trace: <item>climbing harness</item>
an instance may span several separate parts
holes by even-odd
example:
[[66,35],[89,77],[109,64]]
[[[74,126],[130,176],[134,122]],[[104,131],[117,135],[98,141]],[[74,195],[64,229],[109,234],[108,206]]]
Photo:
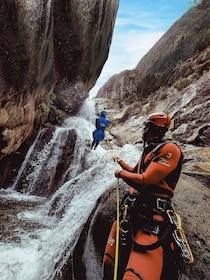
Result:
[[[194,259],[188,242],[181,225],[181,219],[179,215],[175,212],[174,207],[171,201],[167,199],[157,198],[153,198],[147,206],[147,199],[142,199],[139,195],[135,194],[129,195],[125,199],[123,205],[123,212],[121,216],[120,226],[121,238],[121,245],[125,246],[129,235],[130,235],[134,246],[134,250],[141,252],[145,252],[149,250],[153,250],[167,243],[173,242],[177,250],[180,257],[184,262],[189,264],[193,263]],[[159,240],[154,243],[146,245],[143,245],[136,242],[134,236],[134,232],[140,228],[141,228],[144,233],[150,234],[154,234],[159,236],[162,227],[165,228],[165,232],[160,236]],[[150,209],[154,209],[159,211],[165,217],[165,221],[159,221],[151,219],[151,214],[147,207],[149,206]],[[134,220],[135,224],[138,224],[138,228],[135,229],[132,224],[132,220]],[[143,208],[140,206],[143,200]],[[145,213],[144,207],[147,211]],[[149,216],[147,215],[149,212]],[[131,216],[135,215],[135,217]]]

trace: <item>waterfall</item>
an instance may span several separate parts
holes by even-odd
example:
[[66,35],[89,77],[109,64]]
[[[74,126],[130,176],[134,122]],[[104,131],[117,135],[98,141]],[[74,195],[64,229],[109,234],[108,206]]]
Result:
[[[39,149],[36,148],[40,143],[41,136],[43,131],[40,133],[26,156],[17,176],[16,180],[11,188],[0,191],[1,215],[4,227],[2,231],[0,242],[0,280],[35,280],[62,279],[62,269],[71,255],[80,235],[82,228],[90,215],[95,205],[97,200],[108,187],[116,182],[114,175],[115,164],[112,159],[113,155],[117,154],[131,159],[135,162],[137,153],[132,145],[126,145],[118,151],[114,150],[105,150],[100,146],[95,150],[90,150],[86,143],[92,141],[92,132],[94,129],[95,114],[94,109],[94,101],[87,99],[84,104],[78,116],[67,119],[62,126],[51,129],[51,133],[49,139],[45,139]],[[46,174],[48,168],[52,171],[60,157],[60,152],[66,143],[68,131],[72,129],[76,130],[77,138],[74,150],[74,157],[69,169],[64,174],[65,178],[56,192],[48,198],[43,196],[34,195],[34,190],[43,188],[53,178],[48,178],[48,182],[40,179]],[[21,192],[16,191],[17,184],[24,184]]]

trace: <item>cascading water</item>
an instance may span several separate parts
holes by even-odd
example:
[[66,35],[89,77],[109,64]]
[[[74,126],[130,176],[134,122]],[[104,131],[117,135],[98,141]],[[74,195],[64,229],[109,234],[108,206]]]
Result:
[[[40,134],[27,154],[14,184],[11,188],[0,191],[0,198],[3,226],[0,243],[0,280],[35,280],[62,279],[62,269],[66,262],[72,254],[74,248],[78,240],[83,227],[95,205],[97,200],[100,196],[108,187],[116,182],[113,172],[115,165],[112,158],[116,153],[127,158],[131,158],[135,162],[137,153],[132,145],[127,145],[117,151],[111,150],[105,150],[100,146],[94,151],[90,150],[86,145],[88,141],[92,142],[92,132],[94,128],[95,113],[94,112],[94,101],[86,100],[78,116],[66,120],[62,127],[55,128],[50,139],[41,146],[37,152],[36,148],[40,138]],[[74,150],[74,157],[69,169],[65,173],[65,179],[57,191],[49,198],[32,195],[36,189],[41,189],[46,187],[47,182],[41,179],[47,172],[47,168],[51,169],[56,166],[56,162],[59,158],[59,154],[65,144],[67,132],[72,129],[76,130],[77,138]],[[24,183],[25,184],[21,194],[15,190],[18,184]],[[72,274],[69,279],[74,279]],[[99,275],[94,279],[100,279]]]

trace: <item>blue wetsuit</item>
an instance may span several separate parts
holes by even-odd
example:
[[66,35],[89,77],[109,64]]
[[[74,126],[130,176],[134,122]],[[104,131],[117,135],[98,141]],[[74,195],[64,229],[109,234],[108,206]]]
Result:
[[98,146],[99,142],[103,140],[105,136],[105,130],[108,125],[109,125],[110,121],[104,117],[102,115],[101,117],[96,119],[96,124],[95,122],[96,130],[94,130],[93,135],[93,139],[94,139],[92,143],[91,148],[97,149],[95,148]]

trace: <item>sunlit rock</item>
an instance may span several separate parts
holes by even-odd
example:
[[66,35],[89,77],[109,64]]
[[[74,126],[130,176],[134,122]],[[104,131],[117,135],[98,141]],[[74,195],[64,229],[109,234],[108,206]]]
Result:
[[[139,62],[136,68],[132,70],[127,70],[113,76],[105,83],[99,91],[97,97],[102,97],[106,98],[106,106],[110,111],[110,117],[115,123],[113,130],[113,134],[116,138],[116,142],[121,145],[127,142],[139,141],[134,138],[133,133],[125,133],[126,126],[132,131],[133,128],[131,120],[133,118],[137,119],[141,116],[145,116],[156,111],[166,111],[172,118],[173,128],[172,126],[173,138],[183,143],[189,143],[201,146],[209,146],[209,142],[210,132],[209,128],[210,118],[209,107],[210,77],[209,73],[210,67],[210,42],[209,31],[210,25],[208,15],[210,8],[210,0],[201,1],[200,5],[191,9],[176,22],[172,26]],[[123,116],[119,117],[119,111],[123,113]],[[141,120],[138,125],[141,126]]]

